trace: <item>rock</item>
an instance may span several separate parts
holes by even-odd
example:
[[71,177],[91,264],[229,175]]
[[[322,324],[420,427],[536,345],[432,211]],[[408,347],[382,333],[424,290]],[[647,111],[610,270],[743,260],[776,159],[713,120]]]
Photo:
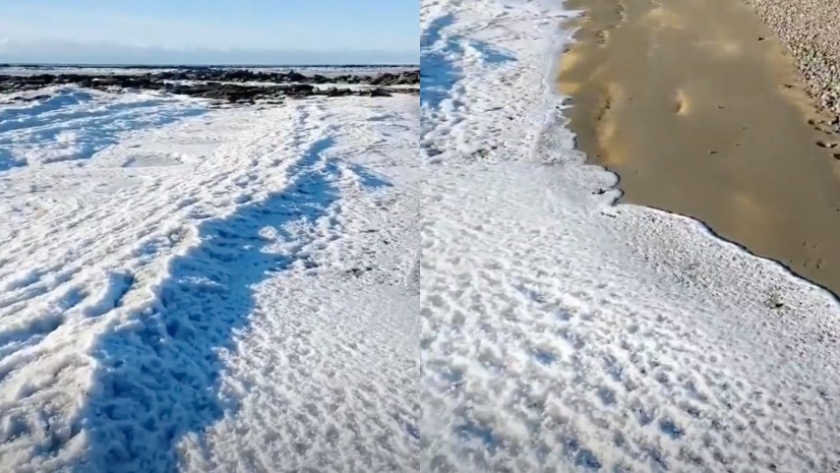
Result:
[[128,87],[132,85],[130,80],[124,80],[119,77],[106,77],[104,78],[94,78],[93,80],[98,87],[103,87],[114,86],[118,85],[124,87]]
[[289,82],[307,82],[308,77],[302,74],[301,74],[294,71],[290,71],[287,75],[286,77],[286,81]]
[[352,94],[352,90],[348,88],[339,89],[336,87],[331,87],[327,89],[323,89],[323,95],[330,97],[334,97],[347,96]]
[[388,73],[383,73],[371,79],[369,83],[373,85],[393,85],[398,76],[394,74]]
[[319,74],[314,74],[316,75],[311,76],[311,82],[314,84],[320,84],[329,83],[330,79],[324,76]]
[[392,94],[386,90],[378,88],[374,88],[367,91],[367,95],[371,97],[388,97],[392,96]]
[[[229,103],[254,103],[258,100],[280,100],[284,97],[299,98],[318,95],[327,97],[356,96],[386,97],[398,93],[418,94],[420,75],[419,68],[398,73],[387,72],[376,75],[354,75],[346,74],[329,77],[318,74],[308,76],[293,70],[287,72],[261,71],[200,67],[196,68],[183,68],[167,71],[135,75],[125,74],[112,74],[94,75],[73,73],[56,75],[40,74],[25,76],[0,75],[0,92],[7,93],[15,91],[35,90],[54,84],[71,85],[108,91],[119,91],[127,89],[152,90],[223,101]],[[339,84],[369,84],[376,87],[370,89],[354,90]],[[397,89],[390,86],[418,84],[418,89]],[[315,88],[313,84],[330,84],[337,84],[328,88]]]

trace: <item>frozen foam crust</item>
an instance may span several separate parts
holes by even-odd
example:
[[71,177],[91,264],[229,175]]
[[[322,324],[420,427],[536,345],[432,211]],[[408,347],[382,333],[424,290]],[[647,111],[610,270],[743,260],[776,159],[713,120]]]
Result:
[[616,205],[615,176],[584,162],[563,119],[563,97],[553,94],[554,61],[571,35],[557,26],[572,13],[547,2],[479,1],[421,2],[421,68],[435,92],[422,91],[421,143],[429,174],[423,196],[421,279],[423,377],[421,387],[421,467],[430,471],[830,471],[840,458],[835,405],[838,393],[836,342],[838,305],[829,293],[793,276],[782,267],[714,237],[703,225],[690,219],[632,205]]
[[418,150],[419,109],[417,97],[306,99],[288,105],[210,108],[205,101],[151,94],[111,94],[61,87],[34,95],[31,102],[0,105],[0,238],[0,470],[19,472],[133,472],[142,473],[258,471],[417,471],[417,299]]

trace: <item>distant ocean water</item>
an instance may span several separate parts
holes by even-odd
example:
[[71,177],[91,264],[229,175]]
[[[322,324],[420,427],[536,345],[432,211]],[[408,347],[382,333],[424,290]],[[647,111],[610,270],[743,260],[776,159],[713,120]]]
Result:
[[226,65],[222,64],[192,65],[119,64],[24,64],[0,63],[0,74],[9,75],[55,74],[62,73],[101,74],[143,74],[151,72],[184,69],[245,69],[266,71],[291,70],[304,70],[308,72],[327,75],[352,73],[400,71],[419,68],[419,64],[402,64],[398,65],[388,64],[373,64],[361,65],[357,64],[335,65],[321,65],[317,64],[305,65],[285,65],[281,64],[271,65],[262,64],[246,65]]

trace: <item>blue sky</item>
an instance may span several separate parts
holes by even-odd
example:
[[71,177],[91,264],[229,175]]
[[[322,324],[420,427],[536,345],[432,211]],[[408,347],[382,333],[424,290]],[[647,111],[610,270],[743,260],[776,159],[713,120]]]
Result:
[[118,0],[0,0],[0,62],[179,63],[360,63],[417,63],[419,59],[419,0]]

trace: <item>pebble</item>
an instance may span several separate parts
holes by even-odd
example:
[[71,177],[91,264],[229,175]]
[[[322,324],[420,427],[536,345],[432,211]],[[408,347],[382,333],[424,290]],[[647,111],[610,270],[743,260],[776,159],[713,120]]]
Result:
[[819,101],[821,106],[835,117],[840,116],[840,0],[742,0],[752,7],[765,23],[774,31],[793,58],[808,87],[808,92]]

